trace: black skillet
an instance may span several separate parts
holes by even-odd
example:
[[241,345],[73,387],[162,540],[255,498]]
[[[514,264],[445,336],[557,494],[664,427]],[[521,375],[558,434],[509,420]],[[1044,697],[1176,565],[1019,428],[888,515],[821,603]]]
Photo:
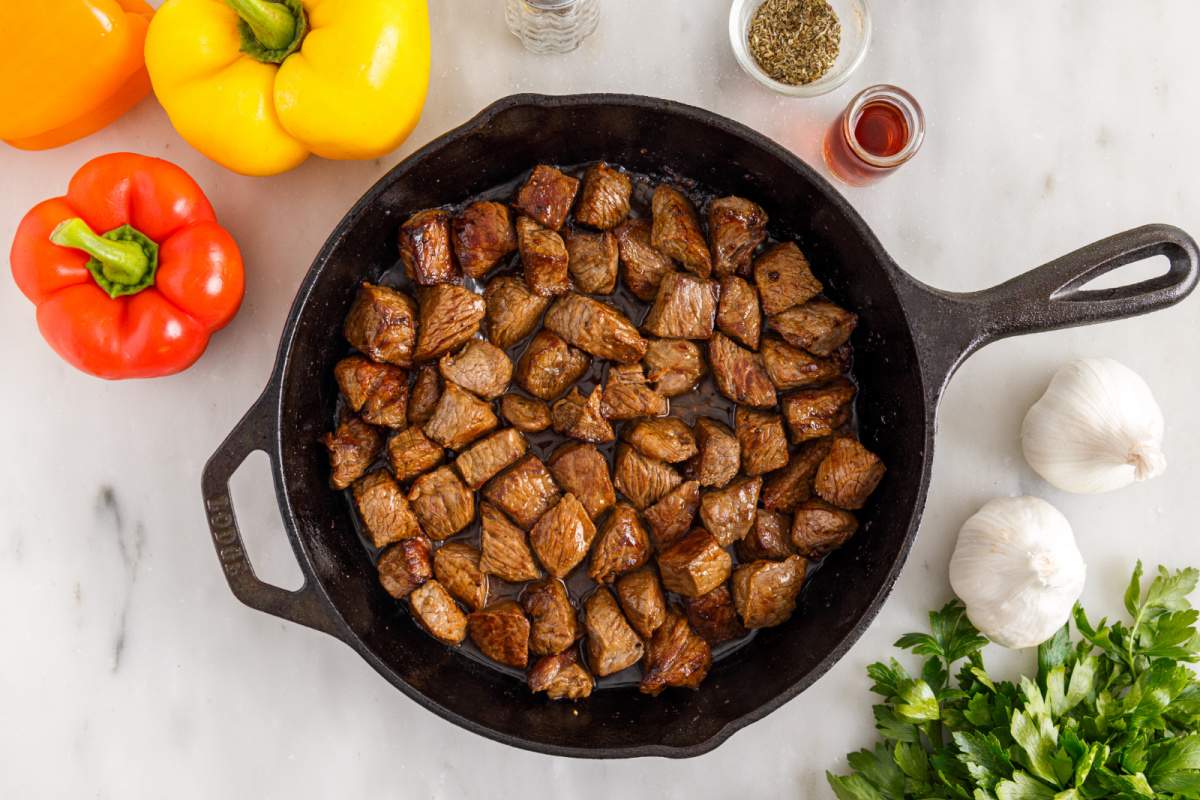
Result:
[[[808,687],[847,651],[880,609],[914,541],[929,484],[936,408],[947,379],[972,351],[1003,337],[1134,316],[1174,304],[1194,290],[1198,274],[1198,246],[1186,233],[1167,225],[1148,225],[1102,240],[991,289],[959,295],[925,286],[897,267],[850,205],[805,162],[756,132],[710,112],[660,99],[623,95],[517,96],[499,100],[466,124],[427,145],[391,170],[344,217],[320,251],[293,303],[267,389],[205,465],[203,491],[211,532],[228,582],[237,598],[254,608],[330,634],[350,645],[396,687],[425,707],[470,731],[525,749],[577,757],[694,756],[713,749],[738,729],[763,717]],[[750,197],[767,208],[773,237],[800,240],[833,299],[860,314],[853,341],[861,438],[890,467],[887,476],[863,515],[863,529],[816,572],[794,617],[716,664],[698,691],[670,691],[651,699],[630,688],[603,689],[579,704],[551,702],[531,694],[516,680],[446,648],[419,630],[379,586],[371,560],[358,538],[344,496],[329,490],[327,458],[318,440],[332,420],[336,397],[331,367],[347,350],[338,332],[359,283],[395,264],[397,226],[411,211],[455,202],[508,181],[538,163],[576,164],[600,159],[648,173],[672,172],[694,179],[720,193]],[[231,505],[228,478],[254,449],[268,453],[283,521],[306,580],[300,590],[289,592],[257,580],[247,559]],[[1096,276],[1155,255],[1167,256],[1170,270],[1156,278],[1114,289],[1081,289]]]

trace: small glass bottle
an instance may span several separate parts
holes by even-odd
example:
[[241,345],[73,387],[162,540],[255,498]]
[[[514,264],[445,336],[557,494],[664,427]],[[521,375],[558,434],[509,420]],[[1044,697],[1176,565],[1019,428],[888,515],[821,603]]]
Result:
[[915,99],[901,88],[888,85],[875,85],[864,90],[854,97],[826,134],[823,149],[824,158],[831,172],[842,181],[855,186],[867,185],[889,174],[914,156],[921,146],[926,131],[923,112]]
[[519,38],[526,49],[539,54],[567,53],[576,49],[596,28],[599,13],[598,0],[506,0],[506,22],[511,32]]

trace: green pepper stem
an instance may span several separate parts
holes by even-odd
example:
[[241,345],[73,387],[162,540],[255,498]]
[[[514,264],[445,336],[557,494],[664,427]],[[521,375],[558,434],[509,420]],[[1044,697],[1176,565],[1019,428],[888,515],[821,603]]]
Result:
[[54,244],[84,251],[99,262],[104,277],[114,284],[132,286],[142,282],[151,266],[151,260],[145,249],[135,241],[116,241],[99,236],[80,218],[72,218],[59,223],[51,233],[50,240]]
[[226,4],[247,24],[260,44],[268,50],[278,50],[286,48],[295,38],[298,20],[285,4],[271,0],[225,0]]

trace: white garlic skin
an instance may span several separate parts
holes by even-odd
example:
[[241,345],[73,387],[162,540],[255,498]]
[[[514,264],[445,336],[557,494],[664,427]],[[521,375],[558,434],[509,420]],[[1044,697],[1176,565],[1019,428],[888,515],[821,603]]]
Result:
[[1036,497],[993,498],[962,526],[950,564],[950,586],[965,605],[968,618],[989,640],[1010,648],[1034,647],[1052,636],[1067,621],[1084,585],[1087,570],[1067,519],[1052,505]]
[[1047,482],[1062,490],[1078,493],[1101,493],[1155,477],[1167,468],[1162,449],[1164,417],[1148,385],[1137,373],[1113,359],[1084,359],[1064,365],[1054,376],[1044,395],[1032,406],[1023,423],[1021,436],[1025,459]]

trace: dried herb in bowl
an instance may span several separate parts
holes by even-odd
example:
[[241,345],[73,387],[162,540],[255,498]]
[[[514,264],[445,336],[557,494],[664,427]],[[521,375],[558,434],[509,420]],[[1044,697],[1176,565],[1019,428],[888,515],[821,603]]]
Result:
[[791,85],[808,84],[822,77],[833,67],[839,53],[841,37],[841,23],[827,0],[766,0],[756,11],[748,29],[748,42],[750,51],[761,68],[773,79]]

